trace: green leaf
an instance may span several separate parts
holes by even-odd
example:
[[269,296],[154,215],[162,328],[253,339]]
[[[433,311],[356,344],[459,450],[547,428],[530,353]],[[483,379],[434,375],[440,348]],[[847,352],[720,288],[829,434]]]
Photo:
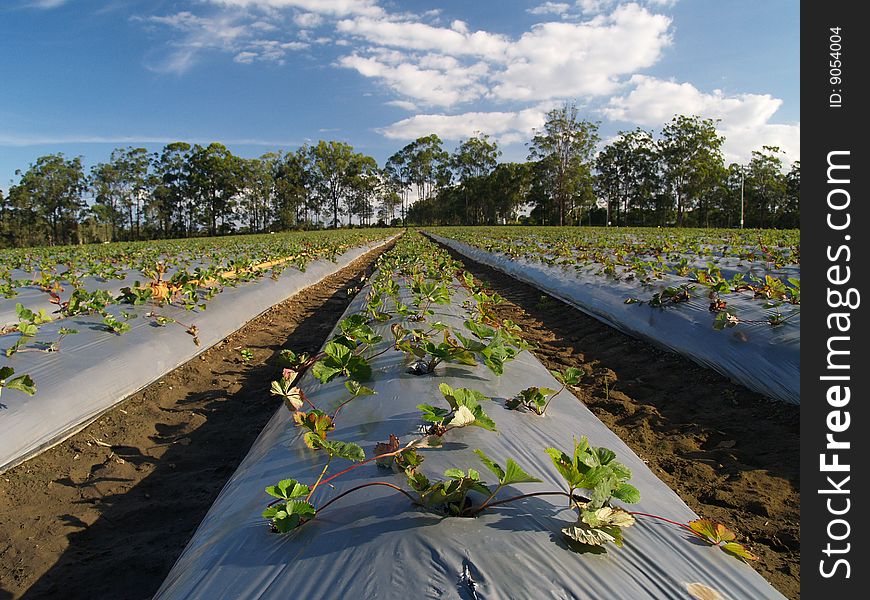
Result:
[[640,502],[641,496],[639,490],[630,484],[621,483],[613,493],[613,497],[618,499],[626,503],[634,504]]
[[444,471],[444,476],[449,477],[455,479],[461,479],[465,477],[465,472],[460,469],[456,468],[450,468]]
[[346,366],[353,355],[351,349],[346,346],[346,345],[332,341],[327,343],[324,349],[325,354],[334,360],[337,365]]
[[318,379],[321,383],[325,384],[333,379],[343,371],[341,367],[332,366],[326,363],[327,362],[322,360],[315,363],[312,368],[312,375]]
[[426,421],[440,423],[449,415],[451,411],[425,404],[421,404],[416,407],[423,412],[422,418]]
[[371,379],[372,369],[365,359],[359,356],[352,356],[347,365],[348,376],[352,379],[359,382],[366,381]]
[[541,482],[541,480],[525,472],[516,462],[509,458],[508,458],[506,462],[505,472],[503,477],[499,479],[499,483],[506,485],[521,483]]
[[359,382],[355,381],[349,381],[345,382],[346,389],[355,397],[365,396],[377,394],[374,390],[365,386],[362,386]]
[[276,485],[265,488],[266,493],[280,499],[291,500],[308,494],[310,490],[308,486],[300,483],[293,479],[286,479],[281,481]]
[[31,337],[35,336],[38,332],[38,327],[31,323],[23,323],[18,324],[18,330],[20,334],[24,337]]
[[5,387],[9,389],[16,389],[23,392],[28,395],[33,396],[37,390],[36,386],[30,375],[26,374],[9,380],[5,383]]
[[563,384],[571,386],[575,386],[579,384],[584,375],[584,370],[574,367],[569,367],[564,370],[562,372],[554,370],[550,372]]
[[551,447],[545,450],[550,456],[555,466],[571,488],[576,488],[581,487],[582,477],[571,458],[566,454],[560,450]]
[[480,449],[473,450],[489,470],[495,474],[499,482],[503,481],[505,477],[505,471],[498,464],[493,461]]
[[365,459],[365,454],[362,448],[357,444],[350,442],[334,441],[321,439],[317,438],[314,442],[317,447],[324,450],[331,456],[345,459],[354,462],[358,462]]

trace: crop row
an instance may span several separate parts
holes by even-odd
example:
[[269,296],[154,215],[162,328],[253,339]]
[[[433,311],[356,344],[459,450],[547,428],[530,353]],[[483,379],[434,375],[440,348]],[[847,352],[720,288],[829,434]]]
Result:
[[0,305],[6,323],[0,323],[0,340],[6,343],[2,350],[10,364],[0,366],[0,391],[4,387],[16,389],[32,395],[37,388],[28,374],[16,374],[10,359],[19,352],[58,353],[65,337],[79,333],[72,327],[60,327],[54,340],[36,340],[40,327],[50,322],[86,315],[98,315],[107,334],[122,335],[131,329],[130,321],[137,315],[125,307],[142,306],[151,309],[144,315],[157,326],[176,325],[184,327],[198,346],[199,334],[197,327],[161,313],[167,306],[178,306],[190,311],[205,311],[209,302],[225,288],[268,277],[277,280],[288,266],[303,271],[311,261],[319,259],[333,260],[348,249],[386,237],[386,230],[365,229],[167,241],[156,243],[120,243],[95,246],[31,249],[0,252],[0,294],[7,298]]
[[646,303],[658,307],[687,303],[701,296],[714,318],[714,326],[718,329],[756,320],[739,317],[728,296],[757,300],[759,307],[768,312],[762,321],[774,326],[782,325],[799,312],[800,296],[800,255],[799,232],[766,230],[762,231],[649,229],[567,228],[519,228],[511,227],[461,228],[432,228],[435,233],[514,260],[519,259],[574,270],[578,276],[596,276],[638,285],[638,296],[625,296],[625,303]]
[[[404,496],[411,505],[443,517],[470,518],[534,496],[562,497],[577,519],[561,530],[571,549],[584,552],[612,543],[622,546],[623,531],[641,517],[667,522],[742,559],[754,558],[724,526],[702,519],[682,524],[660,516],[631,511],[613,501],[629,504],[640,502],[641,492],[629,482],[633,475],[611,449],[592,446],[582,434],[566,452],[556,447],[541,447],[564,480],[562,489],[545,488],[521,493],[508,493],[514,486],[543,482],[510,457],[494,457],[484,448],[476,448],[477,464],[455,465],[436,475],[424,467],[427,458],[464,439],[463,430],[475,427],[499,436],[497,411],[521,411],[530,419],[545,418],[554,398],[571,398],[562,391],[580,383],[584,373],[575,367],[551,373],[561,385],[558,389],[531,385],[501,402],[475,389],[438,383],[451,363],[464,370],[485,368],[500,377],[528,346],[517,324],[497,318],[492,308],[503,300],[480,286],[447,253],[418,234],[409,232],[380,260],[361,309],[344,317],[322,351],[312,356],[283,350],[280,357],[281,377],[272,383],[271,392],[282,398],[299,432],[294,443],[306,446],[317,466],[309,482],[294,472],[264,490],[273,498],[262,513],[276,533],[294,532],[328,512],[341,510],[342,499],[366,488],[382,487]],[[431,379],[431,392],[417,406],[420,427],[414,434],[399,430],[367,450],[354,439],[332,439],[336,431],[354,431],[354,426],[339,426],[349,406],[370,402],[376,391],[368,382],[408,376]],[[332,483],[361,468],[377,469],[382,476],[347,486]],[[374,360],[385,355],[396,356],[388,368],[373,369]],[[315,391],[307,393],[299,383],[305,373]],[[334,381],[344,381],[344,388],[334,386]],[[481,475],[480,465],[492,475]],[[371,418],[373,409],[362,413]]]

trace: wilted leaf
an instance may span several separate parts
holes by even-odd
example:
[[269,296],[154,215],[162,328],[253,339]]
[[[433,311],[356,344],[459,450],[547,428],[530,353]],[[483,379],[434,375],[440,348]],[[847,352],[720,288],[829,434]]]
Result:
[[475,416],[467,406],[461,405],[455,413],[453,419],[448,424],[448,426],[461,427],[475,422]]
[[741,559],[753,561],[758,560],[758,557],[749,552],[742,544],[735,542],[727,542],[720,546],[724,551]]

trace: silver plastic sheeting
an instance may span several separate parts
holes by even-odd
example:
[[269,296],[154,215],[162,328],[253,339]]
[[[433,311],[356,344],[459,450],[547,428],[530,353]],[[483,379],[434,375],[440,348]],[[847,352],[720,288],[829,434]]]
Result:
[[[67,318],[43,325],[34,341],[49,343],[57,338],[58,328],[75,328],[79,333],[65,337],[57,353],[20,352],[2,361],[14,368],[16,375],[30,373],[39,390],[32,398],[16,390],[5,390],[0,399],[0,473],[77,432],[114,405],[215,344],[269,308],[334,273],[372,249],[388,242],[384,241],[348,250],[333,262],[324,259],[312,261],[303,272],[293,268],[285,269],[277,281],[267,278],[249,284],[226,288],[208,303],[206,311],[187,311],[182,308],[169,306],[157,309],[156,313],[177,319],[181,324],[198,326],[201,345],[197,348],[183,326],[170,323],[160,328],[144,315],[154,308],[146,306],[110,307],[116,314],[122,309],[138,316],[130,321],[131,331],[117,336],[107,331],[97,316]],[[17,336],[4,336],[4,341],[11,345]]]
[[[476,518],[445,518],[414,507],[407,498],[385,487],[369,487],[344,497],[300,528],[285,535],[273,534],[260,514],[270,500],[263,488],[289,477],[312,485],[324,463],[324,456],[305,447],[287,409],[279,409],[218,497],[157,594],[154,600],[315,598],[320,599],[608,599],[719,598],[756,600],[783,597],[749,566],[671,525],[645,519],[625,530],[625,547],[611,546],[605,555],[577,554],[569,549],[560,530],[576,519],[561,497],[537,497],[498,507]],[[561,392],[543,417],[503,409],[503,400],[531,385],[559,387],[537,358],[525,351],[505,366],[505,375],[497,377],[484,367],[440,365],[433,376],[408,375],[401,353],[388,352],[372,361],[375,395],[354,400],[343,408],[329,439],[358,443],[371,458],[375,444],[398,434],[403,444],[413,439],[421,423],[417,403],[446,406],[437,388],[439,383],[479,390],[496,400],[482,404],[487,414],[497,423],[498,433],[470,427],[449,432],[442,448],[424,451],[423,472],[435,479],[448,467],[477,468],[489,484],[493,478],[472,451],[478,447],[503,466],[509,457],[545,482],[508,487],[499,497],[535,491],[563,489],[561,480],[544,449],[551,445],[570,451],[575,437],[587,435],[592,444],[610,447],[633,472],[632,482],[641,490],[642,501],[630,508],[685,522],[698,517],[636,455],[569,392]],[[379,480],[401,485],[404,477],[368,463],[334,480],[330,491],[314,493],[315,506],[356,485]],[[306,373],[300,385],[321,410],[333,410],[347,394],[340,380],[322,386]],[[436,318],[451,325],[462,324],[456,308],[438,306]],[[706,587],[721,595],[692,596],[689,591]],[[363,305],[362,293],[347,310],[350,315]],[[374,327],[389,337],[389,322]],[[348,463],[336,460],[330,472],[335,473]]]
[[727,295],[728,304],[741,316],[754,315],[762,322],[741,324],[719,331],[712,328],[713,319],[706,307],[688,303],[665,308],[652,307],[644,304],[625,304],[625,298],[652,293],[641,289],[638,284],[615,280],[586,271],[553,267],[523,259],[511,260],[502,255],[490,253],[458,241],[428,233],[432,238],[471,259],[497,269],[556,297],[616,329],[676,352],[764,395],[793,404],[800,404],[800,314],[795,315],[782,326],[773,327],[766,323],[758,301],[734,295]]

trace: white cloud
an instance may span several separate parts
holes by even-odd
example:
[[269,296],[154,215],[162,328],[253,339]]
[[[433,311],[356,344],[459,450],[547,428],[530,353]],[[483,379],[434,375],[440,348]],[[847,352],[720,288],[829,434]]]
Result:
[[767,94],[743,94],[727,95],[720,89],[707,94],[688,82],[679,83],[638,75],[629,80],[633,88],[627,95],[612,98],[602,112],[609,119],[656,127],[660,127],[670,121],[676,114],[693,115],[719,120],[718,129],[726,138],[724,151],[729,161],[746,162],[750,157],[750,153],[764,145],[777,145],[787,152],[790,160],[798,160],[800,156],[799,124],[771,124],[770,120],[782,104],[782,100]]
[[324,18],[322,14],[311,12],[301,12],[295,14],[293,20],[296,25],[305,28],[312,28],[320,26],[324,22]]
[[234,62],[245,64],[251,64],[256,57],[257,57],[257,53],[245,51],[237,54],[234,58]]
[[509,48],[507,69],[493,77],[497,83],[493,89],[494,96],[504,99],[537,101],[545,99],[603,95],[613,92],[618,86],[621,77],[653,65],[658,61],[664,48],[670,44],[670,18],[653,14],[635,4],[619,7],[609,16],[599,16],[581,23],[543,23],[535,26]]
[[[669,17],[653,14],[634,3],[616,8],[612,13],[577,23],[540,23],[516,39],[484,31],[470,31],[465,23],[454,21],[450,28],[438,27],[417,21],[380,19],[364,17],[340,20],[337,25],[339,32],[370,44],[367,51],[383,53],[387,48],[401,53],[403,62],[393,70],[377,69],[367,62],[362,62],[360,52],[339,61],[340,66],[354,68],[365,77],[379,79],[398,93],[427,104],[446,107],[484,97],[535,102],[543,100],[598,96],[614,92],[622,78],[654,64],[671,40],[669,32],[671,21]],[[430,75],[440,82],[457,81],[450,85],[439,84],[439,89],[427,103],[421,95],[424,88],[399,79],[399,72],[414,73],[413,80]],[[445,67],[430,64],[435,56],[442,56]]]
[[542,4],[526,10],[526,12],[535,15],[543,15],[552,14],[561,15],[567,13],[571,8],[571,4],[548,1]]
[[742,126],[747,127],[760,126],[766,123],[781,106],[782,101],[767,94],[741,94],[726,96],[722,90],[715,90],[711,93],[703,92],[690,83],[679,83],[636,74],[629,82],[634,87],[627,95],[612,98],[603,112],[609,118],[622,121],[629,121],[645,125],[659,125],[670,120],[676,114],[697,114],[722,120],[722,127]]
[[453,57],[442,55],[425,55],[417,59],[415,63],[402,61],[405,57],[400,53],[387,51],[365,56],[354,54],[340,58],[338,64],[344,67],[354,69],[365,77],[375,78],[397,93],[426,105],[449,107],[458,103],[471,100],[481,96],[487,89],[479,82],[486,73],[487,65],[481,62],[466,66]]
[[532,130],[543,125],[545,118],[545,111],[541,106],[520,111],[508,112],[469,112],[455,115],[435,114],[421,114],[398,121],[377,131],[389,139],[411,140],[436,132],[443,140],[460,140],[471,136],[478,132],[489,134],[503,144],[507,144],[526,139],[530,136]]
[[135,19],[151,24],[163,25],[182,33],[181,37],[170,44],[172,50],[161,59],[149,64],[148,68],[156,72],[182,74],[195,65],[204,51],[217,51],[231,53],[235,62],[249,65],[256,60],[282,63],[287,52],[308,48],[308,44],[299,40],[285,41],[258,37],[277,29],[274,24],[261,20],[252,20],[245,15],[224,13],[209,17],[198,16],[188,11],[173,14]]
[[383,15],[384,11],[377,4],[377,0],[206,0],[213,4],[231,7],[236,7],[266,10],[293,8],[319,14],[340,17],[355,15],[370,15],[374,16]]
[[335,27],[340,33],[360,38],[372,44],[409,50],[431,51],[458,56],[471,56],[484,57],[494,60],[502,59],[509,42],[507,36],[481,31],[469,32],[466,23],[454,20],[452,28],[437,27],[417,21],[397,21],[366,17],[340,20]]
[[385,103],[386,105],[393,106],[409,111],[418,111],[418,106],[414,103],[409,101],[401,100],[392,100]]

